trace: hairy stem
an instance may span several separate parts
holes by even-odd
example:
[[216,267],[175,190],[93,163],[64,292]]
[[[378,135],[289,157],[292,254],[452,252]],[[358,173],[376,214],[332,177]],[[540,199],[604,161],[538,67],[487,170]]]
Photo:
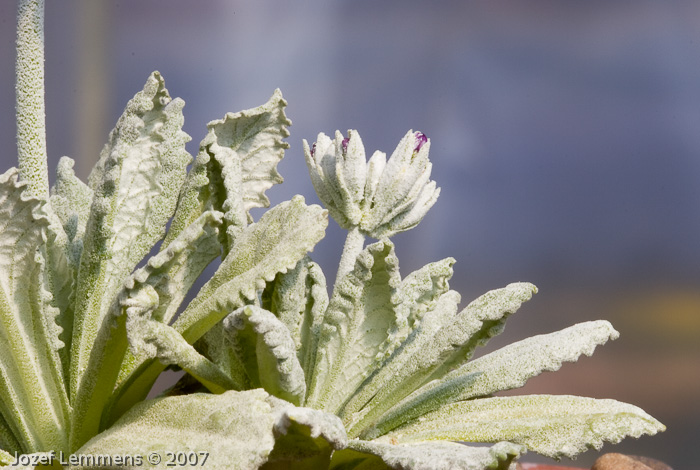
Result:
[[19,0],[18,5],[16,76],[16,101],[17,141],[20,177],[27,182],[32,195],[47,200],[49,193],[48,170],[47,166],[44,91],[44,0]]
[[344,246],[335,281],[335,285],[338,285],[344,276],[351,272],[354,267],[358,254],[362,251],[364,244],[365,236],[360,231],[358,227],[353,227],[348,233]]

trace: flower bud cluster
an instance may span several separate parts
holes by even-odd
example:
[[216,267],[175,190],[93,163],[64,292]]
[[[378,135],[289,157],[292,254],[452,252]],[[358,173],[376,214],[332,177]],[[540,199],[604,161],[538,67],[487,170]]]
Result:
[[304,140],[304,150],[307,164],[315,190],[333,218],[345,229],[359,228],[362,233],[373,238],[387,238],[416,226],[438,198],[440,190],[430,178],[432,166],[429,160],[430,141],[423,133],[410,131],[403,137],[388,161],[384,152],[376,151],[367,162],[363,144],[357,131],[350,130],[345,138],[338,130],[333,140],[321,132],[312,147]]

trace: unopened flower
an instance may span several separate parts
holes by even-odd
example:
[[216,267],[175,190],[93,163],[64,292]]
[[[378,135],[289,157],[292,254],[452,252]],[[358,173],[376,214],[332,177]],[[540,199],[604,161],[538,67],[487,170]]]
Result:
[[423,133],[410,131],[402,139],[388,161],[384,152],[376,151],[367,163],[364,147],[357,131],[350,130],[346,139],[338,131],[334,140],[321,133],[311,147],[304,141],[306,160],[316,192],[335,220],[345,229],[357,227],[365,234],[374,238],[385,238],[416,226],[436,201],[440,191],[430,177],[432,165],[429,160],[430,141]]

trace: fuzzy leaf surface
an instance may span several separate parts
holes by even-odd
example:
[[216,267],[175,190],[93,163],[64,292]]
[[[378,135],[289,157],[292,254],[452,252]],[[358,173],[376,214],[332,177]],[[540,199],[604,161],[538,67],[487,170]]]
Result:
[[526,446],[530,450],[552,458],[572,457],[590,448],[599,449],[605,441],[616,444],[626,436],[638,437],[644,434],[652,435],[665,429],[662,424],[635,406],[607,399],[598,399],[570,396],[532,395],[528,396],[498,397],[471,400],[450,404],[423,416],[414,422],[377,439],[382,442],[398,441],[404,443],[432,440],[452,440],[472,442],[495,442],[505,440]]
[[400,284],[398,261],[394,253],[393,244],[387,240],[370,245],[359,254],[354,270],[347,275],[335,289],[324,317],[319,341],[315,368],[307,403],[313,407],[337,413],[344,402],[379,365],[384,358],[388,347],[387,343],[396,336],[399,326],[395,311],[395,290]]
[[[348,444],[348,448],[335,453],[331,466],[331,470],[372,470],[384,468],[389,469],[412,470],[481,470],[485,469],[504,470],[508,469],[510,464],[524,451],[524,447],[507,442],[501,442],[489,447],[473,447],[451,442],[429,442],[407,445],[403,444],[395,445],[371,441],[351,440]],[[379,457],[382,463],[378,462],[373,456]]]
[[[287,436],[304,429],[310,438],[322,438],[336,449],[345,445],[344,429],[337,418],[317,411],[297,408],[258,389],[244,392],[229,391],[219,395],[197,394],[156,399],[138,404],[111,427],[91,440],[77,452],[83,454],[138,455],[144,456],[142,468],[167,469],[165,457],[159,465],[150,464],[144,457],[151,452],[157,452],[164,456],[175,449],[179,452],[209,453],[204,467],[215,469],[257,469],[273,457],[276,461],[294,460],[298,455],[290,455],[275,443],[282,436]],[[304,442],[304,436],[297,436],[297,442]]]
[[240,357],[250,381],[255,386],[261,386],[270,394],[296,405],[303,404],[306,390],[305,376],[297,357],[295,345],[288,329],[274,314],[259,307],[253,305],[239,308],[224,319],[223,325],[234,350]]
[[[235,113],[229,113],[221,120],[212,121],[207,125],[208,133],[200,144],[200,151],[183,187],[177,211],[166,242],[175,236],[204,211],[212,209],[225,213],[226,233],[229,227],[241,227],[252,221],[249,210],[255,207],[269,207],[269,201],[264,192],[270,187],[283,181],[276,168],[289,144],[283,141],[289,134],[287,127],[292,124],[283,111],[287,104],[280,91],[276,90],[268,102],[259,107]],[[228,253],[234,235],[232,231],[224,241],[224,252]]]
[[[115,296],[126,278],[136,265],[165,233],[166,223],[173,214],[177,201],[177,195],[186,175],[186,167],[191,159],[184,146],[190,137],[181,130],[184,120],[182,113],[184,101],[170,98],[160,74],[154,72],[148,79],[143,89],[130,100],[110,136],[89,179],[89,187],[95,193],[86,227],[77,286],[76,304],[71,367],[71,397],[76,398],[83,375],[94,373],[87,367],[91,355],[105,353],[94,346],[106,315],[115,301]],[[76,402],[78,409],[84,405]]]
[[256,299],[258,290],[262,290],[267,282],[272,281],[277,274],[293,268],[323,237],[327,223],[327,213],[318,206],[307,206],[302,196],[296,196],[290,201],[285,202],[266,212],[259,221],[244,228],[237,237],[231,254],[225,258],[214,275],[202,288],[195,298],[175,322],[174,326],[191,343],[197,340],[209,329],[229,313]]
[[286,273],[279,273],[273,282],[269,283],[262,295],[262,306],[272,312],[284,323],[291,333],[296,349],[298,358],[304,371],[307,383],[311,382],[311,375],[314,369],[318,341],[321,326],[328,303],[328,297],[325,277],[319,265],[313,263],[307,255],[304,259],[300,260],[296,267]]
[[[231,312],[255,301],[258,292],[279,273],[293,268],[315,245],[324,235],[327,222],[327,213],[318,206],[307,206],[300,195],[289,201],[282,203],[265,213],[259,221],[243,228],[238,236],[231,254],[225,258],[212,278],[204,285],[195,298],[172,325],[182,335],[189,344],[193,344]],[[151,360],[141,363],[131,376],[121,384],[117,392],[113,416],[118,416],[145,397],[164,366]]]
[[28,195],[25,183],[18,181],[18,171],[13,168],[0,176],[0,297],[0,411],[24,451],[30,452],[48,448],[67,449],[67,429],[69,409],[58,350],[62,345],[59,339],[60,329],[56,323],[57,310],[50,305],[52,298],[46,284],[44,255],[41,248],[44,242],[49,221],[42,211],[43,202]]

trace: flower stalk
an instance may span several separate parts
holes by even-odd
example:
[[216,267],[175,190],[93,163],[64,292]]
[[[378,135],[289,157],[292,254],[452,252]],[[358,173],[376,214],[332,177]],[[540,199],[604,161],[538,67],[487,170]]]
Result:
[[44,0],[18,0],[18,10],[16,72],[16,99],[17,143],[20,177],[27,182],[32,194],[43,199],[48,199],[49,189],[46,144],[44,74]]

